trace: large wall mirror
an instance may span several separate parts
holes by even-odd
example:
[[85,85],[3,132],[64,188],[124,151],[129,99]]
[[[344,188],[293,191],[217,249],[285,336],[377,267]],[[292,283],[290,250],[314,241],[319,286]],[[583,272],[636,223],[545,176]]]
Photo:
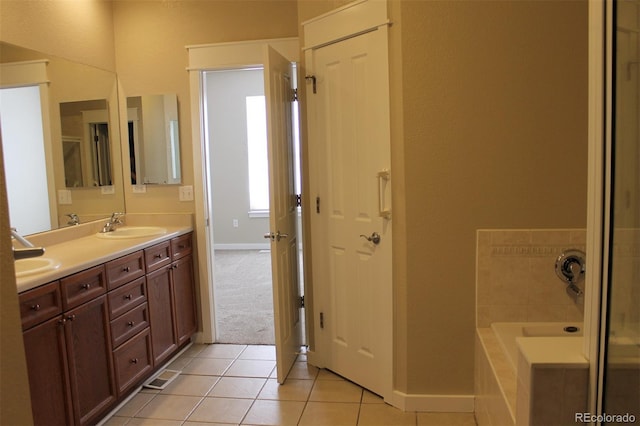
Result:
[[[115,211],[125,211],[121,154],[120,126],[118,116],[117,82],[115,73],[0,41],[0,64],[3,70],[0,74],[0,101],[3,105],[0,121],[5,166],[12,163],[14,169],[26,174],[7,180],[11,226],[16,227],[19,233],[27,234],[55,229],[70,224],[69,214],[76,214],[84,222],[105,218]],[[31,118],[16,119],[8,116],[13,109],[7,103],[11,93],[8,89],[25,89],[30,87],[34,98],[33,105],[41,107]],[[28,213],[47,210],[49,218],[36,225],[36,220],[14,212],[13,206],[27,198],[39,201],[38,207],[24,206]],[[28,129],[37,128],[36,121],[42,126],[36,133],[34,150],[38,151],[38,163],[34,160],[35,156],[20,148]],[[39,83],[30,82],[20,66],[41,63],[44,75]],[[32,185],[24,176],[38,173],[44,182],[39,196],[24,197],[25,194],[33,194]],[[5,133],[5,127],[14,127],[13,133]],[[12,74],[17,76],[18,83],[11,81]],[[16,99],[27,99],[21,93]],[[13,68],[18,72],[5,72]]]
[[159,95],[150,95],[127,97],[129,153],[131,168],[131,183],[135,185],[158,184],[181,184],[180,152],[177,99],[176,94],[161,94]]

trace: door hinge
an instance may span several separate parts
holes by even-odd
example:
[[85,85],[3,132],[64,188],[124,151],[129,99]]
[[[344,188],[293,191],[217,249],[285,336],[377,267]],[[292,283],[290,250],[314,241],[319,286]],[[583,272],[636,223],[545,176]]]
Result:
[[299,302],[300,302],[299,304],[300,308],[304,308],[305,306],[305,300],[304,295],[303,295],[299,297]]
[[292,97],[291,102],[297,102],[299,100],[298,95],[298,90],[299,89],[295,88],[293,89],[292,90]]
[[320,197],[318,197],[320,196],[316,197],[316,213],[320,214]]
[[301,194],[297,194],[295,195],[296,199],[296,205],[297,207],[301,207],[302,205]]
[[324,316],[323,312],[320,312],[320,328],[323,329],[324,327]]

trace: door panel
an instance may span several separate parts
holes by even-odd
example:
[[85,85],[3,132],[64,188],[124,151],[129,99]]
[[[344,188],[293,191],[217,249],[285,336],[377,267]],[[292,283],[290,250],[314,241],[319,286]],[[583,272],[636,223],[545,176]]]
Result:
[[265,52],[265,66],[264,70],[269,164],[270,218],[272,270],[277,371],[277,381],[283,383],[296,358],[302,344],[302,330],[300,311],[298,276],[298,241],[296,233],[297,207],[294,180],[292,109],[293,93],[291,75],[291,63],[280,55],[268,45]]
[[[317,93],[309,95],[311,157],[316,169],[313,175],[321,207],[312,218],[312,238],[314,246],[314,294],[318,294],[314,310],[324,315],[317,339],[316,351],[326,367],[378,394],[390,396],[392,357],[391,218],[380,213],[390,205],[390,188],[384,174],[390,169],[387,40],[386,27],[314,50],[307,66],[316,78]],[[381,238],[376,245],[371,237],[374,232]]]

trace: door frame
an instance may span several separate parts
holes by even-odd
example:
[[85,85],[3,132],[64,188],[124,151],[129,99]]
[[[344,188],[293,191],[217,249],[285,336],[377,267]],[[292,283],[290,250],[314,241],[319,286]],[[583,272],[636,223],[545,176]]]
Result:
[[200,299],[202,330],[196,334],[195,338],[198,343],[212,343],[216,340],[213,290],[214,286],[213,251],[213,242],[211,236],[211,213],[209,209],[210,196],[208,164],[206,160],[208,156],[208,140],[206,128],[206,107],[202,93],[204,81],[203,76],[205,72],[214,70],[237,69],[263,65],[264,46],[268,45],[272,46],[292,62],[299,62],[299,47],[298,38],[280,38],[187,46],[189,62],[188,68],[190,83],[191,121],[193,150],[195,219],[194,224],[196,240],[198,244],[196,273],[198,277]]

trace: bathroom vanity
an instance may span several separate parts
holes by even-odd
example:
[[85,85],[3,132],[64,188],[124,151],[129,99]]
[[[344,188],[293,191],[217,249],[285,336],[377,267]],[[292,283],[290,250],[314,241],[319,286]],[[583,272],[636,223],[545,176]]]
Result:
[[192,228],[168,228],[166,233],[146,238],[117,239],[105,241],[94,235],[52,246],[46,254],[63,259],[71,247],[86,251],[94,260],[77,262],[60,260],[62,266],[51,272],[39,274],[35,279],[18,279],[19,300],[34,420],[35,424],[81,425],[95,423],[149,378],[190,341],[197,328],[197,317],[192,255]]

